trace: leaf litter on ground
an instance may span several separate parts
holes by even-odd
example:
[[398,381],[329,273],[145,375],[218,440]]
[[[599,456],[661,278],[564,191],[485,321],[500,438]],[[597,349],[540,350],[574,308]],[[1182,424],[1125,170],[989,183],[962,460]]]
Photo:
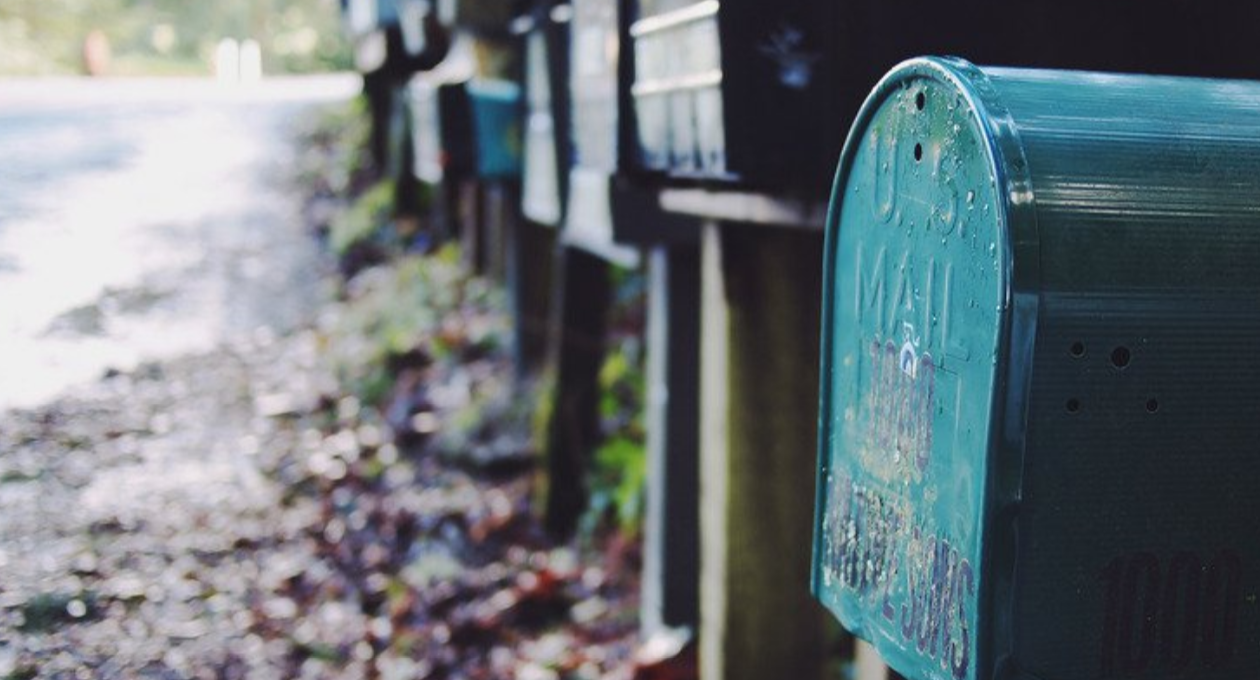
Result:
[[[529,409],[512,376],[501,302],[485,285],[457,272],[449,255],[404,260],[393,272],[369,272],[346,301],[331,305],[317,329],[120,373],[48,407],[5,414],[0,429],[0,510],[6,512],[3,562],[14,577],[0,585],[0,626],[9,631],[0,647],[0,671],[11,677],[62,677],[85,671],[94,677],[561,678],[629,678],[637,628],[637,547],[618,544],[612,554],[548,540],[531,510],[535,450],[529,438]],[[357,321],[364,308],[398,301],[385,289],[401,281],[406,287],[431,286],[430,309],[405,323]],[[384,389],[370,382],[381,371],[389,376]],[[362,351],[387,337],[384,351]]]

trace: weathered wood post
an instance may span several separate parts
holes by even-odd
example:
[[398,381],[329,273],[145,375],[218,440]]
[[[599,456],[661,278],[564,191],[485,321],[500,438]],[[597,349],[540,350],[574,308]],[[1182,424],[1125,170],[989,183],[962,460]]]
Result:
[[521,218],[508,233],[509,270],[508,275],[512,309],[516,325],[514,332],[517,370],[522,377],[537,376],[545,363],[554,273],[556,267],[554,257],[556,250],[556,230]]
[[699,509],[700,257],[697,245],[653,248],[648,262],[649,310],[647,337],[648,359],[648,478],[641,622],[646,636],[665,626],[695,628],[699,621]]
[[796,579],[809,577],[811,536],[817,403],[818,313],[821,302],[821,217],[818,206],[743,194],[668,190],[661,200],[668,209],[710,217],[703,230],[701,257],[701,446],[700,469],[701,579],[700,643],[702,677],[708,680],[750,680],[770,677],[823,678],[826,671],[826,626],[823,612],[804,589],[790,586]]
[[[639,268],[643,259],[638,245],[695,241],[694,222],[661,212],[655,195],[630,185],[619,173],[632,116],[618,108],[628,94],[629,78],[622,50],[609,48],[620,45],[625,29],[620,0],[576,0],[572,3],[568,78],[572,127],[572,166],[567,169],[567,200],[560,240],[563,254],[556,301],[561,327],[556,335],[571,346],[589,341],[588,332],[596,330],[592,318],[603,318],[610,304],[606,267],[600,275],[596,258],[624,267]],[[587,436],[593,426],[573,419],[594,417],[594,395],[588,391],[600,366],[589,357],[562,357],[558,360],[570,363],[557,374],[555,406],[551,417],[565,422],[552,422],[548,455],[560,458],[553,462],[550,493],[561,495],[548,503],[548,526],[561,536],[570,533],[585,502],[585,479],[579,475],[598,441]],[[684,388],[674,405],[684,405],[686,392]],[[558,489],[557,484],[576,485],[575,489]],[[568,324],[583,332],[575,338]],[[670,436],[657,443],[678,441]],[[570,442],[555,439],[568,434]]]
[[[638,60],[632,94],[639,125],[636,140],[641,173],[667,187],[660,199],[665,210],[706,219],[702,250],[702,295],[700,513],[701,539],[700,669],[705,679],[822,678],[825,671],[827,626],[820,610],[794,581],[809,574],[808,548],[814,469],[809,453],[815,446],[822,217],[816,203],[824,191],[844,131],[830,125],[835,118],[836,60],[831,58],[844,43],[834,32],[835,2],[715,2],[636,3],[638,19],[630,28]],[[700,181],[713,190],[683,189]],[[804,204],[782,197],[805,197]]]
[[823,678],[825,656],[822,613],[804,590],[787,586],[808,574],[810,555],[801,542],[808,542],[812,503],[805,498],[815,482],[809,452],[814,449],[819,288],[820,243],[818,234],[711,223],[705,227],[703,246],[702,444],[701,470],[702,561],[701,669],[704,680],[758,680],[771,677]]
[[554,396],[547,437],[547,485],[545,517],[548,531],[558,537],[571,537],[588,502],[587,475],[591,456],[599,440],[598,421],[598,375],[605,353],[605,340],[611,293],[608,262],[582,249],[561,245],[558,250],[554,301],[551,362],[556,369]]
[[516,310],[518,370],[522,376],[538,375],[545,366],[554,272],[557,236],[564,223],[570,152],[568,68],[568,22],[564,14],[552,11],[556,0],[537,0],[515,22],[519,27],[522,50],[523,156],[520,203],[521,218],[513,245],[516,288],[514,296]]

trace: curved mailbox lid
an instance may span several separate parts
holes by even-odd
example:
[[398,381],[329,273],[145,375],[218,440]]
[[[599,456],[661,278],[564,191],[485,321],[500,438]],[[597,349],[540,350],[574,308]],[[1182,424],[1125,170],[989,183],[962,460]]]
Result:
[[519,177],[521,161],[520,98],[520,85],[511,81],[475,78],[467,82],[466,89],[471,106],[477,174],[480,179],[502,179]]
[[1260,665],[1260,541],[1256,407],[1260,399],[1260,134],[1260,83],[975,67],[958,60],[922,59],[904,63],[882,81],[860,112],[840,164],[828,226],[814,591],[848,628],[874,643],[894,667],[910,678],[997,678],[1049,680],[1120,677],[1233,680]]
[[816,530],[814,590],[851,631],[872,641],[894,668],[915,670],[914,678],[978,678],[981,573],[986,553],[984,524],[992,499],[987,486],[992,445],[998,426],[993,399],[1001,378],[996,357],[1002,349],[1010,312],[1007,293],[1010,208],[1001,152],[994,144],[994,124],[980,102],[981,94],[946,61],[926,60],[904,63],[881,82],[860,113],[841,160],[827,231],[818,524]]

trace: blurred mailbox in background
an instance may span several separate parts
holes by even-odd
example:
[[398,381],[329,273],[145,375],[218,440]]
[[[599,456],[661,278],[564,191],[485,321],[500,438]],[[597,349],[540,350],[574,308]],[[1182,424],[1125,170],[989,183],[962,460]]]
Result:
[[636,10],[630,29],[636,70],[631,92],[638,120],[633,168],[666,184],[790,193],[807,197],[824,196],[842,145],[845,126],[873,81],[895,62],[924,53],[957,54],[981,62],[1025,66],[1239,77],[1257,75],[1253,28],[1260,19],[1260,7],[1250,3],[1100,2],[1081,0],[1029,0],[1017,3],[980,0],[933,3],[785,0],[628,0]]
[[610,261],[625,265],[637,264],[638,253],[628,245],[671,242],[694,242],[697,236],[693,221],[661,212],[655,194],[634,186],[618,175],[633,137],[634,113],[623,100],[628,96],[631,66],[623,57],[623,14],[620,0],[574,0],[572,7],[569,72],[573,162],[570,170],[563,242],[581,248]]
[[819,184],[814,178],[830,175],[841,140],[825,123],[836,118],[834,72],[841,43],[834,29],[835,3],[812,0],[699,0],[638,0],[639,18],[630,26],[636,65],[632,94],[638,118],[639,161],[643,170],[666,174],[678,179],[710,180],[777,187]]
[[477,176],[483,179],[514,179],[519,177],[521,168],[521,144],[520,87],[515,83],[503,80],[475,79],[466,84],[471,105],[475,143]]
[[523,143],[524,166],[521,210],[525,217],[539,224],[558,228],[562,224],[570,147],[568,117],[567,59],[568,25],[571,9],[568,5],[556,6],[549,2],[542,2],[526,19],[528,27],[524,34],[525,48],[524,54],[525,124]]
[[350,0],[345,5],[345,16],[347,28],[355,43],[355,64],[357,69],[365,73],[388,67],[407,73],[431,68],[447,52],[448,38],[442,34],[429,0]]
[[882,80],[859,114],[842,157],[827,224],[814,593],[849,629],[873,643],[894,669],[915,680],[1117,678],[1231,680],[1254,676],[1260,666],[1260,417],[1260,83],[1054,71],[978,68],[960,60],[920,59],[904,63]]
[[421,77],[413,80],[409,87],[409,108],[412,115],[414,174],[420,181],[433,186],[441,185],[444,177],[444,158],[439,100],[439,91],[443,83]]
[[518,114],[520,103],[520,87],[511,82],[486,79],[439,83],[435,88],[429,83],[420,83],[413,87],[413,106],[416,111],[416,137],[417,177],[435,184],[447,175],[457,178],[476,177],[482,179],[511,179],[519,176],[521,163],[520,118]]

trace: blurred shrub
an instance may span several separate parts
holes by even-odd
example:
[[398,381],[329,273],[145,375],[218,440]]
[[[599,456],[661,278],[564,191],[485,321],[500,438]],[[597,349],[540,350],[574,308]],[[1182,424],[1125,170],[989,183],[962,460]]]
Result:
[[[389,225],[393,210],[394,200],[394,191],[392,183],[388,181],[381,181],[374,185],[360,196],[346,211],[333,220],[329,237],[329,245],[337,256],[343,258],[350,254],[352,249],[376,243],[381,247],[387,246],[389,239]],[[352,275],[356,272],[348,272]]]
[[361,95],[345,103],[331,104],[317,109],[295,125],[295,146],[298,152],[296,163],[296,180],[309,195],[344,199],[365,189],[371,183],[374,170],[368,148],[370,129],[366,100]]
[[467,359],[471,355],[487,354],[507,345],[508,329],[504,314],[505,302],[502,292],[463,270],[457,246],[447,246],[430,255],[407,255],[396,260],[389,266],[364,271],[347,285],[347,300],[333,329],[338,376],[364,403],[380,405],[393,387],[397,359],[419,351],[434,361]]

